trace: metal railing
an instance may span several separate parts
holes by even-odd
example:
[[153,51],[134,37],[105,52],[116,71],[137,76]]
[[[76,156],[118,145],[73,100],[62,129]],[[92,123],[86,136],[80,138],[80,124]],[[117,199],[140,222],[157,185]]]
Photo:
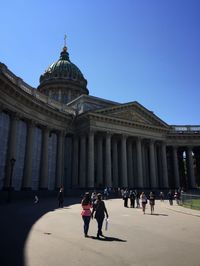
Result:
[[200,195],[196,194],[181,193],[180,205],[184,206],[185,207],[193,209],[200,210]]

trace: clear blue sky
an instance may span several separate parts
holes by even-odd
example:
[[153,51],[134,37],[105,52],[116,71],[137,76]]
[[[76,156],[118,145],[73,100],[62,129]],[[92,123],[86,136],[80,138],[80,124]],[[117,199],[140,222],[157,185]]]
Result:
[[91,95],[123,103],[137,101],[145,107],[153,112],[168,124],[191,124],[200,124],[200,0],[54,0],[14,0],[1,0],[0,5],[1,15],[0,38],[0,61],[7,65],[9,69],[33,87],[37,87],[39,83],[39,77],[49,65],[58,59],[64,42],[64,34],[68,35],[67,44],[71,61],[78,66],[88,81],[88,88]]

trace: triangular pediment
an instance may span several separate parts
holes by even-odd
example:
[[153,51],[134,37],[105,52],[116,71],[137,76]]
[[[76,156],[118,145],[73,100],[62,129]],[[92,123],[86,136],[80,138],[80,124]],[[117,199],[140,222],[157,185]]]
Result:
[[151,111],[150,111],[141,105],[137,102],[131,102],[133,103],[120,104],[116,106],[99,110],[96,110],[95,112],[104,116],[111,117],[124,120],[131,122],[136,123],[147,125],[163,127],[168,127],[168,125],[158,117]]

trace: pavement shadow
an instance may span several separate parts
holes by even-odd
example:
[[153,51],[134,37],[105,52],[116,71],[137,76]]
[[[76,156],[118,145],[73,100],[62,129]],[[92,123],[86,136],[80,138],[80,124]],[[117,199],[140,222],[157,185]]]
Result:
[[98,238],[94,236],[91,236],[91,238],[96,240],[103,241],[111,241],[109,242],[113,241],[122,242],[127,242],[127,240],[119,239],[121,238],[111,237],[106,237],[108,236]]
[[[4,204],[0,205],[0,239],[1,237],[0,246],[0,266],[26,266],[24,259],[24,248],[27,237],[32,227],[37,221],[42,216],[50,211],[58,210],[58,205],[57,198],[49,198],[41,199],[40,197],[40,202],[36,204],[29,200],[19,200],[13,201],[9,204]],[[78,203],[80,203],[80,198],[74,199],[70,198],[66,198],[65,201],[64,208],[68,208],[67,206]]]
[[157,213],[149,214],[151,213],[146,213],[146,215],[157,216],[169,216],[167,214]]

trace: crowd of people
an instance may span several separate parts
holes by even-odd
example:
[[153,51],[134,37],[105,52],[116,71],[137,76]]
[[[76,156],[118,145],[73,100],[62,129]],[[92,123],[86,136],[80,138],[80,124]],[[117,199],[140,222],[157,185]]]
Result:
[[[91,219],[95,218],[97,222],[97,238],[104,237],[102,231],[102,227],[105,216],[108,220],[108,213],[103,199],[106,200],[109,198],[112,189],[106,187],[103,191],[103,195],[100,193],[96,193],[96,191],[93,191],[90,196],[90,192],[86,192],[83,197],[81,204],[82,208],[82,212],[81,213],[84,224],[83,229],[84,227],[84,233],[85,237],[88,237],[89,224]],[[152,190],[148,195],[143,190],[141,193],[136,190],[129,190],[128,188],[124,189],[117,189],[117,196],[122,198],[124,203],[124,207],[128,208],[130,205],[130,208],[141,208],[144,215],[145,213],[147,204],[150,204],[150,209],[151,215],[154,214],[154,210],[156,195]],[[162,201],[168,199],[171,206],[173,204],[173,200],[177,200],[176,201],[178,205],[180,202],[181,190],[175,190],[174,194],[170,189],[165,198],[164,192],[161,191],[157,197]]]
[[[84,236],[88,237],[89,226],[92,218],[96,219],[97,223],[97,238],[104,237],[102,230],[103,223],[105,218],[108,219],[108,212],[104,200],[110,199],[110,196],[117,198],[122,198],[124,207],[129,208],[127,207],[134,208],[141,208],[144,215],[145,213],[147,204],[151,205],[150,206],[150,210],[151,214],[154,214],[155,199],[160,199],[161,202],[168,198],[169,204],[173,205],[174,199],[178,205],[181,203],[181,195],[184,189],[178,189],[174,191],[171,190],[165,195],[163,191],[160,191],[157,195],[152,191],[145,193],[144,191],[140,192],[136,190],[132,189],[124,188],[113,189],[106,186],[102,193],[98,193],[94,190],[91,194],[88,192],[85,193],[81,202],[82,209],[81,214],[83,221],[84,225],[83,226]],[[64,189],[62,186],[59,190],[57,198],[58,200],[58,207],[63,209],[64,197]],[[37,195],[35,195],[35,199],[34,203],[39,203],[39,199]]]

